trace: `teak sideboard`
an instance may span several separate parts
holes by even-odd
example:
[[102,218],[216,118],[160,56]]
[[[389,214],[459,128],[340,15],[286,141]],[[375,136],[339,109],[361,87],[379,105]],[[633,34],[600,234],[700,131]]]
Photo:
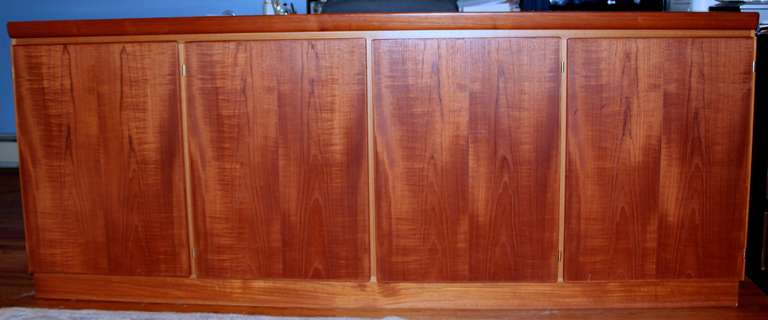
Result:
[[515,13],[511,14],[378,14],[269,17],[215,17],[31,22],[10,23],[27,246],[38,298],[336,308],[557,308],[711,306],[735,306],[743,270],[751,149],[756,14],[728,13]]

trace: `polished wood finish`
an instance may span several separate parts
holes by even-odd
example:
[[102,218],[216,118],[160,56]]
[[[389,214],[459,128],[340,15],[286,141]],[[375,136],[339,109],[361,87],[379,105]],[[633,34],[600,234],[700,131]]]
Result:
[[8,23],[8,32],[11,38],[72,37],[93,36],[140,35],[282,32],[403,30],[522,29],[573,29],[592,30],[639,29],[660,30],[667,29],[690,30],[756,30],[758,19],[757,13],[739,13],[725,12],[709,13],[633,12],[516,12],[512,13],[419,13],[375,14],[332,14],[310,15],[164,18],[53,21],[14,22]]
[[183,276],[189,273],[179,125],[177,56],[175,43],[147,44],[64,45],[14,47],[14,59],[21,170],[32,270],[38,272],[173,276]]
[[565,280],[620,280],[710,278],[738,280],[742,272],[747,197],[748,192],[753,39],[576,39],[568,41],[568,116]]
[[376,169],[378,274],[379,281],[555,281],[556,275],[559,156],[559,38],[523,39],[501,39],[382,40],[373,42],[374,66],[373,76],[376,141]]
[[[407,319],[467,319],[542,320],[556,319],[561,320],[587,319],[596,320],[643,320],[654,319],[679,320],[764,320],[768,314],[768,298],[752,283],[747,281],[740,284],[738,307],[696,307],[662,308],[606,309],[600,308],[588,309],[490,310],[466,309],[462,310],[452,309],[429,309],[425,308],[403,309],[392,308],[386,309],[362,308],[347,309],[329,308],[264,307],[254,306],[240,306],[196,304],[116,302],[102,301],[47,299],[26,296],[4,302],[0,297],[0,306],[34,307],[56,309],[133,311],[190,313],[194,312],[281,316],[286,317],[347,317],[380,318],[396,316]],[[0,286],[4,285],[0,279]]]
[[[26,262],[23,245],[24,235],[16,230],[23,230],[21,206],[18,184],[18,171],[13,169],[8,171],[0,170],[0,218],[0,230],[6,230],[10,232],[0,233],[0,251],[8,253],[0,256],[0,301],[0,307],[31,307],[60,309],[165,312],[204,312],[303,317],[334,316],[377,318],[389,316],[397,316],[409,319],[534,319],[591,319],[595,320],[612,319],[717,320],[729,319],[750,320],[764,320],[768,314],[768,297],[749,281],[740,283],[738,308],[731,307],[643,309],[621,309],[491,310],[423,309],[376,309],[372,308],[338,309],[329,307],[315,308],[237,306],[202,304],[106,302],[101,301],[46,299],[35,297],[32,278],[22,273],[26,270]],[[15,243],[23,243],[19,248]]]
[[110,36],[28,38],[12,39],[13,45],[70,44],[133,42],[161,42],[176,41],[181,43],[190,42],[213,41],[245,41],[268,40],[299,40],[322,39],[364,39],[368,40],[387,39],[397,39],[488,38],[521,38],[558,37],[562,39],[581,38],[716,38],[755,37],[755,30],[581,30],[577,29],[561,30],[532,30],[498,29],[496,30],[427,30],[371,31],[304,32],[276,32],[248,33],[159,35]]
[[[197,243],[195,233],[195,226],[192,195],[193,191],[191,181],[191,171],[189,145],[189,126],[188,105],[187,101],[189,96],[187,86],[187,81],[181,80],[179,88],[181,93],[180,110],[182,137],[183,167],[184,165],[184,187],[186,211],[187,231],[189,247],[190,265],[190,277],[194,278],[197,277],[198,260],[196,252],[197,248]],[[185,43],[177,43],[177,51],[178,57],[181,68],[180,72],[186,73]]]
[[[523,14],[351,15],[296,17],[228,17],[41,23],[24,26],[64,32],[58,35],[37,29],[39,37],[14,39],[25,199],[27,203],[30,252],[41,297],[189,303],[256,304],[273,307],[410,309],[427,308],[492,308],[497,309],[708,306],[733,306],[742,260],[748,173],[751,83],[755,15],[634,13],[528,13]],[[135,249],[152,238],[154,248],[170,248],[167,253]],[[96,33],[92,28],[108,24],[115,28]]]
[[366,126],[366,68],[365,41],[360,39],[309,41],[308,40],[189,43],[185,45],[185,57],[188,68],[187,81],[192,192],[200,277],[248,279],[330,279],[369,280],[368,185]]
[[554,283],[460,283],[452,284],[398,283],[389,284],[316,281],[287,281],[227,280],[150,277],[131,277],[37,274],[35,278],[37,297],[47,298],[145,302],[176,303],[213,303],[225,305],[253,305],[275,307],[314,308],[333,308],[422,309],[505,309],[509,310],[539,308],[606,308],[704,306],[736,306],[738,297],[738,283],[731,281],[685,281],[647,282],[643,281],[618,283],[588,282],[570,284]]

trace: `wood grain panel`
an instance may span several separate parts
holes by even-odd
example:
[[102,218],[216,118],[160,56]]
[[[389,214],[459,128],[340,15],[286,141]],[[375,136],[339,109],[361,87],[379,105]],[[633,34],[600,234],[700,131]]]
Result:
[[657,236],[659,168],[663,98],[664,78],[657,76],[664,57],[658,46],[640,44],[636,41],[570,40],[568,44],[568,117],[566,177],[567,185],[565,270],[567,280],[646,279],[654,277]]
[[720,39],[682,42],[667,45],[667,50],[677,52],[668,63],[678,66],[678,72],[668,74],[670,91],[681,94],[665,93],[664,123],[662,132],[661,161],[660,209],[663,219],[659,226],[659,249],[657,278],[719,278],[740,279],[742,275],[749,189],[751,131],[752,71],[754,39]]
[[127,277],[39,274],[35,278],[37,298],[145,302],[267,306],[289,308],[317,308],[377,310],[413,309],[468,310],[556,309],[637,308],[696,306],[737,306],[739,282],[702,280],[603,282],[550,283],[359,283],[336,281],[291,281],[199,279],[151,277]]
[[221,42],[188,43],[185,48],[188,71],[191,171],[200,276],[209,277],[254,279],[258,278],[369,279],[369,264],[366,125],[365,42],[361,39],[350,40]]
[[118,44],[14,47],[14,54],[21,172],[32,267],[37,272],[184,276],[189,272],[178,105],[178,66],[175,42],[148,44]]
[[388,40],[374,41],[374,97],[376,140],[376,157],[377,233],[379,280],[386,281],[553,281],[556,277],[558,190],[558,146],[559,40],[551,38],[531,39],[456,39]]
[[567,280],[628,280],[670,278],[739,278],[744,241],[745,207],[747,201],[749,126],[750,119],[752,39],[590,39],[568,40],[568,123],[565,275]]

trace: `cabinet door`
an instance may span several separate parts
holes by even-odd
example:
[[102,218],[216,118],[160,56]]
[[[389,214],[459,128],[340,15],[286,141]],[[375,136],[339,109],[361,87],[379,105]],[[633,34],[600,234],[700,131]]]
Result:
[[21,172],[31,266],[36,273],[69,273],[186,276],[189,272],[187,230],[184,197],[178,90],[178,56],[176,43],[112,44],[14,46],[15,75]]
[[366,122],[366,65],[365,42],[361,39],[341,40],[300,40],[212,42],[190,43],[185,50],[189,73],[188,79],[192,181],[199,267],[201,277],[234,278],[354,279],[367,281],[369,277],[368,189]]
[[489,39],[423,39],[374,41],[374,97],[376,144],[375,180],[377,219],[378,276],[381,281],[555,281],[557,274],[557,232],[559,188],[559,90],[560,76],[559,39],[545,38],[518,39],[512,38]]
[[567,280],[625,280],[703,278],[737,279],[741,276],[748,188],[752,81],[753,39],[576,39],[568,41],[568,110],[566,188],[566,229],[565,274]]

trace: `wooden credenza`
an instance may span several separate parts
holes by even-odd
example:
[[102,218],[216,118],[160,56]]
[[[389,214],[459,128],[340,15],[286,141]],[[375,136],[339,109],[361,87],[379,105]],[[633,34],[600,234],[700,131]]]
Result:
[[24,207],[30,265],[39,297],[52,298],[336,308],[566,308],[735,305],[743,268],[751,147],[755,15],[668,13],[517,13],[513,14],[452,14],[334,15],[278,17],[223,17],[11,23]]

